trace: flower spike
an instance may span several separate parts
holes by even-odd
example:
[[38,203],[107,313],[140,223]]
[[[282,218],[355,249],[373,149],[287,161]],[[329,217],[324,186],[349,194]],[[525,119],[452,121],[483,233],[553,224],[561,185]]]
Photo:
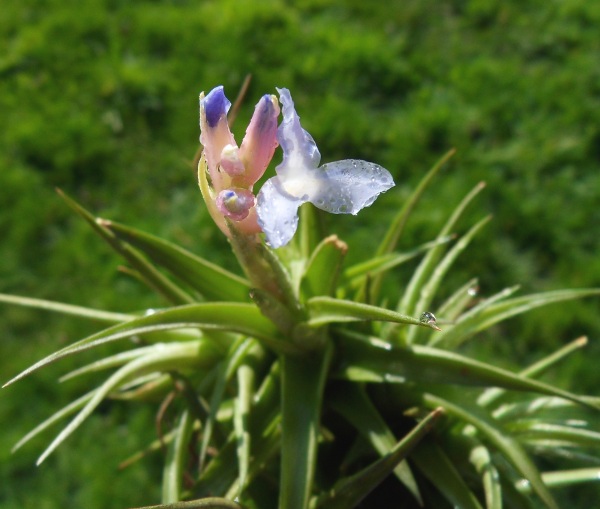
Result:
[[[234,222],[236,229],[245,234],[252,234],[260,232],[254,207],[256,201],[252,190],[253,186],[262,176],[273,156],[277,143],[277,123],[280,110],[276,97],[272,95],[264,95],[257,105],[241,146],[237,145],[228,125],[227,116],[231,103],[226,97],[222,86],[218,86],[206,95],[200,94],[200,141],[204,147],[203,156],[199,165],[199,183],[210,213],[216,223],[227,236],[231,234],[226,224],[225,217]],[[206,172],[210,178],[210,186],[207,178]]]
[[304,203],[310,202],[317,207],[330,213],[355,215],[362,209],[372,204],[378,195],[394,186],[391,174],[379,165],[365,161],[349,159],[328,163],[319,167],[320,153],[311,135],[302,128],[289,91],[283,88],[278,90],[283,107],[283,120],[277,132],[277,138],[284,152],[283,162],[275,168],[278,175],[268,180],[262,188],[257,197],[256,211],[258,215],[258,223],[266,235],[268,243],[275,249],[289,243],[297,228],[298,220],[298,207]]

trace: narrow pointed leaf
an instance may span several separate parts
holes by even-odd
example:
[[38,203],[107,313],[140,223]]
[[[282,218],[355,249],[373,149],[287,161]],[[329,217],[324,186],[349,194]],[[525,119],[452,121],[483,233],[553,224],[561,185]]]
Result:
[[576,402],[582,405],[596,409],[594,405],[584,398],[539,381],[521,377],[503,369],[448,351],[429,347],[414,345],[410,347],[394,347],[378,339],[344,331],[344,336],[339,345],[343,353],[343,362],[335,373],[338,377],[355,381],[374,382],[413,382],[483,386],[496,386],[519,391],[526,391],[557,396]]
[[476,413],[464,408],[457,402],[453,402],[430,393],[423,393],[423,402],[430,408],[441,407],[445,409],[448,414],[474,426],[481,434],[483,438],[499,451],[531,484],[532,488],[549,509],[558,509],[557,504],[542,480],[540,472],[519,443],[504,432],[497,428],[491,420],[484,418],[481,412]]
[[[587,345],[587,337],[580,337],[547,356],[536,362],[519,373],[523,377],[536,377],[543,373],[572,353],[579,350]],[[499,388],[490,388],[485,390],[477,400],[478,404],[482,406],[487,406],[496,402],[507,392],[503,389]]]
[[439,343],[448,348],[455,348],[475,334],[490,327],[495,324],[512,317],[529,311],[536,308],[554,303],[600,295],[600,289],[576,289],[574,290],[559,290],[516,297],[496,303],[483,309],[479,312],[474,312],[458,319],[454,326],[445,328],[443,332],[432,339],[432,344]]
[[[396,309],[409,314],[415,313],[416,309],[415,307],[421,291],[434,270],[443,253],[444,245],[439,245],[429,251],[417,268],[412,277]],[[472,199],[486,186],[480,182],[459,204],[439,233],[437,238],[440,239],[449,235],[452,229]]]
[[343,509],[356,506],[393,471],[400,462],[404,460],[413,449],[433,427],[436,421],[444,412],[439,409],[431,412],[385,455],[374,463],[351,477],[342,479],[335,485],[326,498],[319,500],[316,508],[331,509]]
[[104,311],[75,305],[40,299],[4,294],[0,294],[0,302],[16,305],[36,308],[38,309],[72,315],[88,319],[92,319],[103,322],[112,323],[117,323],[133,319],[134,315]]
[[[421,181],[392,221],[383,240],[374,254],[374,258],[392,253],[396,248],[403,232],[409,217],[419,200],[438,172],[455,153],[455,149],[451,149],[432,167]],[[383,278],[383,273],[379,273],[373,280],[370,285],[370,302],[378,302]],[[363,296],[367,295],[367,284],[368,280],[365,280],[358,293]]]
[[247,301],[250,284],[247,280],[228,271],[178,246],[163,239],[112,221],[101,220],[99,224],[112,232],[120,239],[139,249],[155,263],[164,268],[180,280],[189,285],[206,298],[212,300]]
[[281,453],[281,465],[279,509],[307,509],[312,491],[316,462],[317,444],[320,422],[320,413],[324,387],[332,355],[331,343],[323,351],[304,356],[281,356],[282,391],[281,396],[282,430]]
[[490,451],[482,443],[477,442],[472,448],[469,455],[469,460],[477,472],[481,477],[482,484],[485,496],[486,509],[502,509],[502,487],[500,481],[500,475],[493,461]]
[[[592,467],[588,468],[576,469],[542,473],[542,478],[544,482],[550,489],[566,487],[583,483],[596,482],[600,482],[600,467]],[[531,484],[526,480],[522,480],[516,483],[517,490],[523,493],[529,493],[533,490]]]
[[411,459],[426,478],[428,478],[436,489],[440,491],[445,498],[455,507],[463,509],[482,509],[481,505],[451,461],[440,447],[432,440],[426,440],[420,442],[411,454]]
[[424,192],[440,169],[444,166],[455,153],[456,149],[451,149],[434,165],[420,182],[403,207],[394,218],[386,235],[377,250],[376,255],[381,255],[389,253],[395,250],[397,244],[406,224],[408,218]]
[[75,413],[85,406],[93,396],[96,390],[93,390],[73,401],[46,419],[29,432],[15,444],[11,450],[13,453],[33,438],[61,420]]
[[477,294],[477,286],[478,280],[473,278],[453,293],[436,311],[439,318],[451,323],[473,302]]
[[439,330],[435,324],[424,322],[418,319],[395,312],[385,308],[359,303],[353,301],[326,297],[315,297],[308,300],[307,307],[310,316],[309,325],[314,326],[319,326],[331,323],[338,323],[358,321],[381,321],[428,327],[435,330]]
[[346,269],[343,274],[345,280],[347,285],[353,288],[357,288],[364,283],[367,276],[376,276],[392,269],[414,258],[432,248],[440,244],[448,243],[454,236],[447,236],[442,239],[438,239],[424,244],[408,252],[392,253],[383,254],[352,266]]
[[65,356],[89,349],[98,345],[128,337],[133,335],[166,330],[190,328],[213,328],[238,332],[261,339],[273,346],[286,350],[295,351],[295,347],[289,343],[273,339],[277,332],[272,323],[264,317],[254,305],[238,303],[220,303],[202,303],[170,308],[117,325],[88,337],[64,348],[44,358],[9,381],[4,386],[9,385],[38,369]]
[[195,364],[198,346],[193,344],[176,344],[166,346],[151,354],[131,362],[116,372],[110,377],[96,390],[91,398],[72,421],[66,426],[46,449],[38,459],[37,464],[41,464],[61,443],[77,429],[110,392],[116,389],[123,383],[134,376],[151,371],[162,371]]
[[[463,236],[459,240],[446,254],[437,265],[428,279],[426,283],[422,286],[415,309],[422,312],[428,311],[439,287],[448,271],[456,259],[466,248],[474,237],[490,220],[492,216],[487,216],[478,222]],[[413,343],[417,337],[417,333],[421,329],[410,329],[406,334],[408,344]]]
[[189,439],[193,430],[194,419],[188,410],[184,410],[179,418],[179,422],[175,431],[174,438],[168,446],[168,451],[163,470],[162,499],[162,503],[173,503],[181,500],[183,475],[188,452]]
[[316,296],[332,296],[336,288],[339,275],[341,271],[341,267],[347,251],[347,245],[334,235],[326,238],[317,246],[310,258],[300,284],[301,292],[305,299]]
[[94,216],[75,201],[58,189],[59,194],[68,205],[89,224],[96,233],[101,237],[118,253],[131,264],[148,286],[174,304],[182,304],[194,302],[194,299],[190,295],[167,278],[137,251],[119,240],[112,232],[98,224]]
[[[340,414],[366,439],[381,456],[388,454],[397,442],[396,438],[379,412],[368,397],[362,385],[354,384],[345,384],[337,390],[329,390],[329,402],[333,409]],[[419,503],[423,506],[423,501],[417,484],[407,462],[402,460],[394,469],[395,475],[406,487]]]
[[525,421],[510,422],[506,424],[507,429],[516,437],[521,441],[529,444],[547,447],[587,447],[600,448],[600,432],[595,431],[578,427],[536,421],[531,422]]
[[152,352],[155,348],[154,344],[149,346],[136,348],[132,350],[127,350],[98,360],[76,369],[60,377],[59,381],[63,382],[79,376],[124,365],[128,362]]

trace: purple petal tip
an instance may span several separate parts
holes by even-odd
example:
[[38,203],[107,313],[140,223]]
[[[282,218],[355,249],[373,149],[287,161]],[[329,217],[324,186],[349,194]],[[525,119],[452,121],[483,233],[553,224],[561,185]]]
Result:
[[224,93],[224,86],[218,86],[213,89],[202,101],[204,108],[208,125],[209,127],[214,128],[222,117],[226,115],[231,105],[230,101],[226,97]]

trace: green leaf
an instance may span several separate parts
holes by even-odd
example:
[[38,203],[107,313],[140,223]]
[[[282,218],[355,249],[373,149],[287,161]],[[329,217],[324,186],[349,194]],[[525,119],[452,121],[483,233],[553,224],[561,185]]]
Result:
[[[415,309],[423,312],[428,311],[439,287],[448,271],[456,259],[466,248],[474,237],[490,220],[492,216],[487,216],[475,224],[446,254],[443,258],[437,265],[428,279],[421,289],[418,302]],[[417,338],[417,333],[422,329],[412,329],[406,332],[406,340],[408,344],[412,344]]]
[[[416,312],[416,304],[423,287],[435,269],[443,252],[444,246],[440,245],[430,249],[415,271],[396,309],[408,314],[412,314]],[[477,194],[485,187],[485,183],[479,183],[459,204],[439,233],[437,238],[440,239],[447,237],[468,205]]]
[[562,397],[588,407],[598,409],[585,398],[538,381],[521,377],[503,369],[448,351],[425,346],[397,347],[373,337],[368,337],[349,331],[338,331],[342,338],[338,346],[343,353],[343,360],[335,374],[337,377],[360,382],[413,382],[483,386],[496,386],[513,390],[534,392]]
[[151,288],[164,297],[173,304],[182,304],[194,302],[193,298],[167,278],[142,256],[139,252],[120,241],[112,232],[98,224],[95,217],[80,205],[60,190],[56,190],[59,194],[68,205],[89,224],[96,233],[101,237],[118,253],[130,263],[133,268],[137,271],[143,281]]
[[383,240],[376,251],[376,255],[378,256],[390,253],[394,251],[401,235],[407,222],[408,218],[424,192],[430,184],[435,176],[439,171],[449,160],[455,153],[456,149],[451,149],[432,167],[422,180],[401,209],[392,221],[388,230]]
[[286,355],[281,357],[281,374],[282,380],[281,403],[282,422],[281,465],[279,509],[307,509],[312,491],[316,461],[321,405],[324,387],[332,355],[332,344],[328,343],[324,351],[313,352],[309,355]]
[[301,294],[305,299],[316,296],[332,296],[335,291],[342,264],[348,249],[346,244],[340,240],[337,236],[333,235],[324,239],[316,248],[313,252],[309,260],[300,285]]
[[308,322],[309,325],[315,327],[331,323],[340,323],[358,321],[381,321],[414,325],[432,328],[430,329],[439,330],[435,324],[431,323],[423,322],[418,319],[395,312],[385,308],[359,303],[353,301],[326,297],[315,297],[308,300],[307,307],[310,318]]
[[355,507],[397,467],[400,462],[404,460],[413,449],[433,427],[436,421],[443,413],[442,409],[433,411],[415,426],[406,436],[390,449],[388,453],[378,460],[353,476],[340,479],[325,497],[320,498],[317,504],[317,508],[340,509]]
[[343,273],[345,284],[352,288],[357,288],[365,283],[366,278],[376,276],[392,269],[412,259],[438,245],[450,242],[455,237],[450,235],[449,236],[426,243],[408,252],[394,253],[388,253],[374,257],[354,265],[346,269]]
[[[275,339],[277,332],[272,323],[262,315],[258,309],[252,304],[218,302],[220,303],[200,303],[170,308],[117,325],[83,339],[52,354],[39,361],[6,383],[4,387],[9,385],[40,368],[63,357],[103,344],[139,334],[176,329],[195,328],[213,328],[237,332],[258,338],[271,346],[286,351],[297,351],[291,343]],[[224,350],[229,345],[221,345]]]
[[[550,488],[560,488],[583,483],[596,482],[600,482],[600,467],[592,467],[588,468],[576,469],[542,473],[542,478],[545,484]],[[523,493],[529,493],[533,490],[528,480],[521,480],[516,483],[517,490]]]
[[[587,337],[580,337],[540,360],[520,372],[519,375],[523,377],[536,377],[543,373],[572,353],[586,346],[588,342]],[[500,388],[489,388],[484,391],[477,400],[479,405],[483,406],[487,406],[496,402],[507,393],[505,390]]]
[[237,441],[237,452],[239,471],[239,475],[238,479],[239,489],[238,496],[240,496],[247,482],[251,453],[251,441],[252,437],[249,428],[249,417],[251,410],[254,393],[255,372],[249,364],[243,364],[237,369],[238,393],[234,403],[234,428]]
[[134,315],[121,313],[110,312],[74,305],[40,299],[31,298],[5,294],[0,294],[0,302],[22,306],[31,307],[43,310],[72,315],[84,318],[97,320],[102,322],[117,323],[127,321],[135,317]]
[[191,343],[162,345],[152,353],[131,362],[117,371],[102,384],[76,416],[59,434],[46,449],[38,459],[37,464],[41,464],[63,441],[75,431],[111,391],[116,389],[125,382],[143,373],[154,371],[166,371],[172,369],[180,369],[184,366],[194,366],[198,360],[198,344]]
[[162,499],[163,503],[171,503],[181,501],[182,484],[186,462],[188,454],[189,442],[193,429],[194,420],[191,414],[188,410],[184,410],[181,414],[177,428],[175,430],[174,438],[169,445],[168,451],[163,470]]
[[216,380],[211,395],[208,415],[204,423],[204,429],[200,446],[199,459],[199,470],[202,471],[205,465],[206,457],[213,434],[217,417],[218,410],[221,405],[224,396],[227,379],[227,366],[225,361],[222,361],[213,367],[216,374]]
[[476,311],[471,312],[459,317],[453,326],[446,327],[440,334],[432,338],[431,345],[440,343],[447,348],[455,348],[475,334],[490,327],[499,322],[539,307],[554,303],[600,295],[600,289],[576,289],[572,290],[562,290],[539,293],[504,300]]
[[545,422],[536,419],[534,420],[522,420],[507,422],[505,426],[513,435],[521,441],[534,446],[553,447],[589,447],[600,448],[600,432],[582,428]]
[[453,293],[436,311],[439,318],[447,323],[451,323],[464,311],[467,306],[473,302],[477,293],[478,285],[478,280],[473,278]]
[[230,272],[213,263],[207,261],[172,243],[160,238],[115,222],[101,219],[98,223],[115,234],[120,239],[139,249],[150,258],[153,262],[167,270],[181,281],[191,286],[200,294],[210,300],[247,301],[250,287],[250,283],[245,279]]
[[150,346],[141,347],[129,350],[105,357],[76,369],[60,377],[59,381],[63,382],[76,377],[79,376],[91,373],[124,365],[124,364],[149,353],[156,349],[154,345],[148,345]]
[[410,458],[416,465],[426,478],[428,478],[436,489],[440,491],[444,496],[454,507],[458,507],[462,509],[482,509],[478,500],[466,484],[464,480],[451,461],[440,447],[434,441],[426,439],[420,442],[411,454]]
[[[351,383],[332,389],[328,389],[328,401],[334,410],[342,415],[363,437],[367,439],[376,451],[382,456],[388,454],[397,442],[396,438],[379,412],[368,397],[362,385]],[[402,460],[394,469],[395,475],[406,487],[419,503],[423,505],[418,486],[407,462]]]
[[502,487],[500,481],[500,475],[493,461],[490,450],[477,440],[471,438],[471,448],[469,456],[469,461],[474,467],[477,473],[481,478],[487,509],[502,509]]
[[[424,192],[430,184],[437,173],[455,153],[455,149],[451,149],[434,165],[424,177],[392,221],[384,238],[374,254],[374,258],[386,255],[391,253],[395,250],[410,215],[422,196]],[[370,285],[370,302],[378,302],[380,291],[383,278],[383,272],[374,278]],[[367,286],[368,280],[365,280],[361,289],[359,290],[358,295],[363,296],[367,295]]]
[[534,491],[546,505],[549,509],[558,509],[556,502],[544,484],[539,471],[520,444],[514,439],[498,428],[490,418],[486,418],[482,412],[464,407],[464,398],[457,396],[460,402],[448,400],[431,393],[422,393],[422,400],[426,407],[431,408],[442,407],[450,415],[473,426],[481,433],[482,437],[501,453],[531,484]]
[[324,235],[320,219],[320,211],[310,203],[305,203],[300,207],[299,212],[300,217],[299,224],[299,231],[295,238],[297,238],[299,243],[301,259],[308,260],[313,252],[321,241]]
[[16,451],[33,438],[41,433],[59,421],[73,414],[85,406],[93,396],[96,390],[94,389],[70,403],[46,419],[29,432],[15,444],[11,450],[13,453]]
[[[269,372],[264,378],[256,395],[250,420],[250,432],[253,438],[252,447],[252,460],[248,474],[248,481],[260,471],[266,461],[270,460],[273,454],[279,450],[281,427],[281,417],[279,409],[280,399],[280,382],[279,363],[274,361]],[[237,458],[237,442],[235,433],[231,433],[224,445],[220,447],[219,453],[208,463],[206,469],[201,472],[199,480],[194,489],[195,493],[223,495],[233,498],[239,493],[239,476]]]

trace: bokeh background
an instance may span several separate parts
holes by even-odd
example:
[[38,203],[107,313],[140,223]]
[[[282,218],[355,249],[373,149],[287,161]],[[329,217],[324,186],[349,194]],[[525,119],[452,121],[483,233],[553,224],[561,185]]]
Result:
[[[483,179],[488,185],[460,225],[464,229],[487,213],[495,217],[459,263],[446,291],[476,275],[484,296],[519,283],[523,293],[600,285],[600,3],[583,0],[438,1],[290,0],[139,1],[97,0],[3,0],[0,15],[0,292],[46,298],[110,310],[133,311],[163,304],[142,286],[118,271],[120,261],[53,192],[58,186],[95,213],[165,237],[230,268],[235,267],[226,243],[207,215],[197,189],[192,161],[198,146],[198,94],[222,83],[233,100],[248,73],[253,78],[234,130],[239,141],[259,96],[283,85],[291,90],[305,128],[315,137],[325,161],[358,157],[377,162],[392,172],[398,185],[358,218],[329,218],[330,227],[351,243],[351,258],[370,245],[430,166],[452,147],[458,151],[414,214],[401,250],[431,239],[462,196]],[[0,392],[0,506],[6,509],[101,508],[151,504],[159,499],[161,457],[150,458],[121,472],[116,466],[154,437],[154,407],[107,404],[38,470],[33,464],[55,429],[11,456],[10,448],[26,431],[86,389],[86,381],[56,384],[57,376],[83,360],[78,358],[48,368]],[[591,338],[587,354],[573,357],[553,377],[567,387],[594,394],[600,381],[597,369],[600,333],[599,302],[590,300],[545,308],[494,329],[470,348],[478,355],[511,367],[524,364],[585,333]],[[96,325],[41,312],[2,305],[0,309],[0,373],[4,381],[46,354],[95,330]],[[411,271],[409,266],[393,284],[404,284]]]

